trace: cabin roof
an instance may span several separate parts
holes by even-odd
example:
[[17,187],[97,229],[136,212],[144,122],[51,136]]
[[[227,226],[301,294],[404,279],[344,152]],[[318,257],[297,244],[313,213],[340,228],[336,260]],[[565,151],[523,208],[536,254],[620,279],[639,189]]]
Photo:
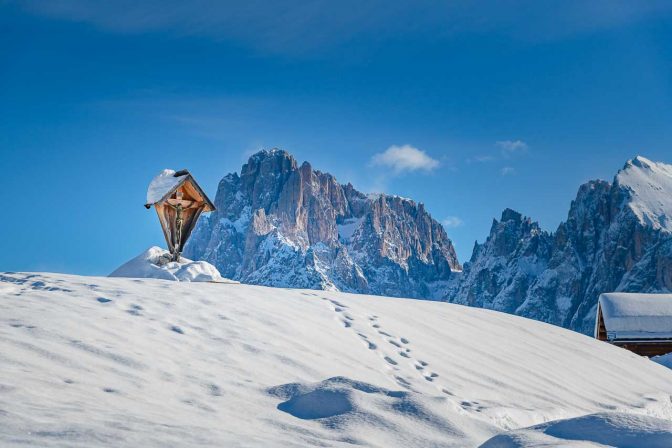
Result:
[[[672,339],[672,294],[609,293],[600,294],[598,310],[602,317],[609,339],[617,340]],[[599,315],[596,321],[596,333],[599,323]]]
[[150,183],[147,191],[145,207],[149,209],[152,205],[164,200],[185,182],[189,181],[203,198],[206,204],[206,209],[203,211],[210,211],[215,210],[215,207],[187,169],[178,171],[170,169],[165,169],[155,177]]

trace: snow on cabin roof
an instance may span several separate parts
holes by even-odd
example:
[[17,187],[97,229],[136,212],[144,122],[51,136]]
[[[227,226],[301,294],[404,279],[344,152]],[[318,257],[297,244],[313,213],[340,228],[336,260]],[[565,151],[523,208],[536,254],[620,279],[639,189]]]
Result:
[[604,293],[599,296],[599,307],[609,338],[621,340],[626,339],[665,339],[672,338],[672,294],[609,293]]
[[[151,205],[159,201],[176,187],[189,175],[188,171],[184,170],[177,172],[170,169],[164,169],[161,173],[154,178],[150,183],[147,192],[146,201],[146,205]],[[180,174],[177,177],[176,174]]]

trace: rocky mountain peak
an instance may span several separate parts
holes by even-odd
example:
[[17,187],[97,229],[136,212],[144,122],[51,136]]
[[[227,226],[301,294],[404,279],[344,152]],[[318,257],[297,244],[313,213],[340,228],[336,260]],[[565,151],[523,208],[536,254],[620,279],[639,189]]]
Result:
[[626,165],[624,166],[624,170],[631,166],[646,169],[651,169],[657,164],[642,156],[638,155],[636,157],[626,162]]
[[672,226],[669,218],[672,214],[672,166],[638,156],[628,162],[616,175],[612,183],[601,180],[590,181],[580,186],[565,221],[560,224],[553,235],[545,232],[534,222],[509,209],[503,211],[501,221],[494,221],[490,234],[483,244],[476,244],[470,263],[465,266],[464,273],[447,292],[446,300],[496,309],[560,325],[590,334],[593,330],[596,302],[600,293],[616,291],[651,292],[672,290]]
[[519,213],[509,208],[506,208],[502,213],[500,222],[513,221],[519,223],[521,222],[522,218],[522,214]]
[[445,283],[460,266],[452,244],[441,225],[428,214],[423,205],[401,197],[382,194],[368,196],[358,191],[350,184],[341,186],[331,174],[314,170],[308,161],[300,165],[287,151],[275,148],[255,153],[243,166],[239,175],[235,173],[226,175],[220,183],[215,201],[218,210],[207,218],[200,221],[185,251],[185,255],[211,262],[228,278],[265,285],[330,289],[410,297],[435,297],[438,293],[437,285]]
[[614,183],[620,194],[614,198],[626,203],[628,208],[641,224],[672,233],[672,171],[672,165],[659,162],[654,162],[642,156],[638,156],[626,163],[623,169],[616,175]]

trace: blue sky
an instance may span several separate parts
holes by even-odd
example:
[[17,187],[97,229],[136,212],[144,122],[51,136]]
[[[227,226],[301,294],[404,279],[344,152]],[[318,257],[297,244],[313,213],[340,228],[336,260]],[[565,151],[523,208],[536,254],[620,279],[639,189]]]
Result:
[[637,154],[672,163],[672,3],[619,1],[497,2],[298,1],[282,2],[249,1],[240,6],[205,0],[189,2],[56,0],[0,2],[0,156],[6,213],[0,228],[5,238],[0,257],[0,270],[41,270],[103,275],[152,244],[164,245],[155,214],[142,208],[147,184],[161,168],[189,168],[213,197],[220,177],[239,168],[249,154],[263,147],[280,147],[364,191],[383,191],[423,201],[434,218],[444,222],[463,262],[469,258],[474,241],[485,239],[492,221],[506,207],[515,208],[551,231],[563,220],[580,184],[592,178],[610,179],[626,160]]

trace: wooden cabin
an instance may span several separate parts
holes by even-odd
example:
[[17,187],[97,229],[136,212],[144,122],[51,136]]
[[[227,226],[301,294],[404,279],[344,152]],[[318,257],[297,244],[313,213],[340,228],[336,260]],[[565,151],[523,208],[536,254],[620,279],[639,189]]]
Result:
[[607,293],[599,295],[595,328],[595,338],[624,348],[640,355],[650,357],[672,352],[672,294]]
[[152,205],[157,212],[168,248],[172,256],[173,261],[178,261],[185,245],[201,213],[214,211],[215,207],[193,177],[188,170],[173,171],[167,169],[154,178],[148,188],[145,206],[148,210]]

